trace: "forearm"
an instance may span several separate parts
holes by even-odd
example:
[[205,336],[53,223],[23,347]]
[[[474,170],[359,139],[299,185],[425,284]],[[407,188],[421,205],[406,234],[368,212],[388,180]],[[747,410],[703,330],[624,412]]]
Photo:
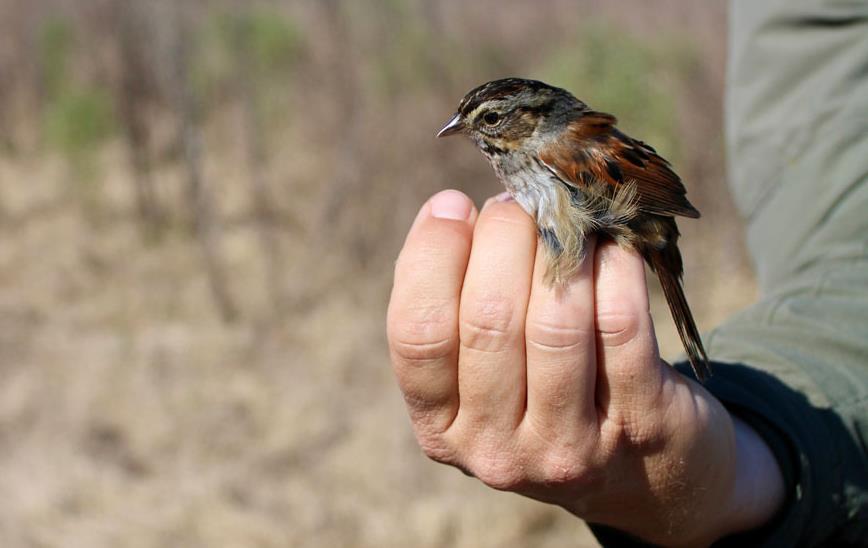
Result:
[[733,418],[737,451],[736,480],[729,506],[730,521],[725,530],[729,534],[754,529],[767,523],[783,505],[785,494],[784,478],[777,460],[768,445],[752,427],[734,415]]

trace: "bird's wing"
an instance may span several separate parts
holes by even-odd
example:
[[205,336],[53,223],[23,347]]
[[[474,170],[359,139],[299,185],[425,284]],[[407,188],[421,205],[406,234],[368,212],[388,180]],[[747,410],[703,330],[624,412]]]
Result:
[[637,204],[640,210],[659,215],[699,218],[700,214],[686,198],[686,189],[667,161],[658,155],[653,148],[624,134],[615,127],[617,120],[613,115],[597,112],[588,112],[571,122],[556,143],[547,146],[540,154],[540,159],[546,167],[567,184],[581,189],[586,188],[596,181],[607,183],[616,191],[628,182],[637,185]]

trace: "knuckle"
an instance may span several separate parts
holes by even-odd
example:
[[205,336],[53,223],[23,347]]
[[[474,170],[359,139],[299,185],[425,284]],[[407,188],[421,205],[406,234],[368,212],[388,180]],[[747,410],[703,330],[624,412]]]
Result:
[[475,476],[486,485],[494,489],[504,491],[512,491],[518,489],[527,481],[523,469],[507,453],[500,453],[496,455],[488,455],[484,457],[472,459],[469,468]]
[[403,396],[409,412],[412,425],[418,441],[424,439],[432,440],[439,439],[448,430],[455,418],[455,413],[451,405],[451,395],[445,394],[431,396],[430,392],[423,395],[413,387],[402,386]]
[[646,414],[640,415],[634,412],[621,412],[608,417],[601,425],[601,438],[603,446],[609,448],[608,453],[616,453],[618,449],[623,447],[642,448],[654,446],[662,441],[664,429],[654,414]]
[[417,441],[424,454],[430,459],[438,463],[451,464],[454,460],[454,456],[453,452],[444,441],[442,436],[426,433],[416,432]]
[[538,466],[540,475],[543,482],[550,485],[573,484],[582,484],[590,482],[592,475],[590,467],[580,461],[576,453],[572,451],[562,450],[552,451],[543,458]]
[[628,437],[627,435],[628,429],[625,418],[622,414],[612,410],[602,418],[600,425],[600,439],[601,453],[608,456],[612,456],[616,454],[618,448],[623,446],[627,441]]
[[661,439],[661,429],[658,424],[651,421],[643,421],[630,430],[626,432],[627,440],[632,446],[639,447],[645,447],[650,446]]
[[390,313],[387,328],[388,339],[393,352],[401,359],[412,362],[421,362],[445,358],[451,354],[455,345],[455,322],[454,313],[450,312],[444,303],[433,303],[428,305],[415,306],[409,313],[399,315]]
[[585,343],[592,334],[590,330],[578,327],[561,325],[543,320],[529,320],[526,326],[525,335],[528,343],[542,350],[557,351],[573,350]]
[[459,332],[462,344],[469,348],[490,352],[497,352],[502,350],[514,337],[512,326],[515,312],[514,305],[509,299],[500,297],[487,297],[467,304],[462,308],[459,323]]
[[630,312],[598,311],[597,316],[597,330],[600,338],[604,346],[612,348],[622,346],[630,342],[638,335],[641,322],[638,314]]
[[537,481],[550,485],[567,484],[583,484],[591,481],[594,474],[594,468],[591,464],[598,447],[596,435],[575,435],[565,436],[563,427],[556,430],[547,425],[542,427],[536,422],[532,427],[532,445],[537,448],[532,467],[534,476]]

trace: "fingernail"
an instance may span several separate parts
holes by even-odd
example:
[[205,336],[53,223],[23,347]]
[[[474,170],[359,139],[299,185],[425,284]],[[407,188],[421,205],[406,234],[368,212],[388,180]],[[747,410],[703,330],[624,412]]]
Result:
[[445,190],[432,197],[430,201],[431,213],[433,217],[447,219],[465,221],[469,219],[473,208],[473,205],[469,198],[459,191],[453,190]]

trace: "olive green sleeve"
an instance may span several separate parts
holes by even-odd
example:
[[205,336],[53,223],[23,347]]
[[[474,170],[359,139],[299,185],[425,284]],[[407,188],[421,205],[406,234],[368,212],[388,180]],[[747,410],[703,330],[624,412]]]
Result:
[[[760,530],[721,540],[718,545],[765,546],[868,545],[868,242],[868,0],[733,0],[731,4],[727,105],[728,164],[733,195],[747,223],[748,246],[760,280],[761,300],[712,331],[705,340],[715,373],[706,387],[734,413],[750,423],[771,447],[784,472],[788,499],[777,517]],[[619,532],[591,526],[604,546],[631,546]],[[678,367],[687,375],[690,369],[681,363]]]
[[767,441],[784,469],[789,491],[787,504],[775,521],[749,537],[752,545],[805,546],[830,543],[863,545],[868,543],[868,271],[868,1],[822,0],[735,0],[731,3],[729,80],[727,94],[727,138],[732,192],[747,223],[748,246],[759,276],[761,300],[710,333],[706,341],[712,360],[732,365],[718,365],[708,389],[732,411],[751,423]]

